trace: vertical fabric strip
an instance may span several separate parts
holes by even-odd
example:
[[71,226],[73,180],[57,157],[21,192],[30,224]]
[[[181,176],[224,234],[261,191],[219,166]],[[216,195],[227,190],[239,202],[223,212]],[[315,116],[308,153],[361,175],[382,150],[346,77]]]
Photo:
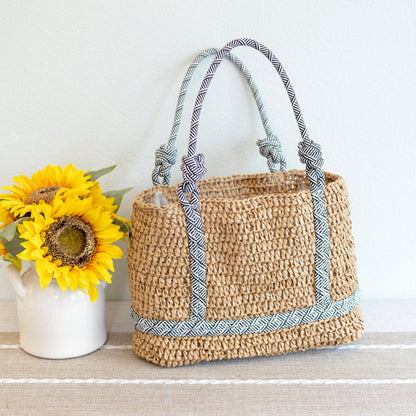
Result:
[[[289,97],[302,139],[299,145],[299,155],[301,162],[306,165],[306,173],[311,185],[311,192],[315,230],[315,284],[317,305],[327,309],[331,304],[329,281],[329,262],[330,256],[329,233],[326,204],[324,193],[325,185],[325,178],[322,170],[323,160],[320,146],[310,139],[301,112],[293,87],[282,65],[275,55],[265,46],[253,40],[244,38],[232,41],[219,51],[209,68],[199,90],[193,113],[187,159],[192,160],[203,159],[202,155],[196,155],[196,148],[198,136],[199,119],[205,97],[212,79],[222,60],[229,55],[231,50],[239,46],[249,46],[259,51],[273,64],[283,83]],[[185,213],[190,246],[191,265],[198,262],[201,267],[206,267],[205,263],[200,262],[202,258],[201,252],[205,250],[204,238],[197,238],[203,230],[199,211],[199,192],[196,184],[201,175],[195,169],[204,170],[195,162],[193,169],[191,164],[183,169],[184,181],[183,185],[178,187],[178,195]],[[200,279],[201,273],[198,269],[198,275],[193,275],[191,267],[192,297],[202,301],[204,295],[206,305],[206,283],[202,284]],[[188,202],[184,195],[183,188],[185,184],[195,202],[193,211],[184,208]]]
[[205,321],[206,313],[206,264],[205,247],[203,226],[198,205],[198,198],[192,194],[190,203],[180,185],[178,188],[178,194],[185,214],[189,245],[190,257],[191,281],[191,303],[190,320]]

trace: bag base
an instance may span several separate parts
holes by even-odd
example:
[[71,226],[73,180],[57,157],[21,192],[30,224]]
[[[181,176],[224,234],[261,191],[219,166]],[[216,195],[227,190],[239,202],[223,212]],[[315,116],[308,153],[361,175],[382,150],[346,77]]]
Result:
[[352,311],[335,319],[313,322],[270,332],[255,334],[193,337],[169,337],[152,335],[140,332],[136,329],[133,336],[133,348],[137,355],[146,360],[164,367],[172,367],[198,363],[204,361],[276,355],[316,348],[343,344],[358,340],[363,334],[364,326],[360,308],[359,306]]

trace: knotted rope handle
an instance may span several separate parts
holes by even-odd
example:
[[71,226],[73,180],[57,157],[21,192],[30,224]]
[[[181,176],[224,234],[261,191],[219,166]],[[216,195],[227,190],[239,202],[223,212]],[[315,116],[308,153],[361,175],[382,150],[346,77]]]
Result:
[[[177,151],[175,144],[179,129],[188,87],[191,79],[196,69],[203,60],[209,56],[216,56],[220,49],[215,48],[210,48],[201,52],[194,58],[187,71],[182,82],[177,102],[173,124],[168,142],[160,146],[155,153],[155,166],[152,173],[152,179],[153,185],[159,185],[162,177],[162,185],[169,185],[171,174],[171,167],[176,163]],[[232,54],[225,56],[238,68],[246,80],[256,101],[264,129],[266,133],[266,137],[257,141],[260,154],[267,158],[267,163],[270,171],[273,172],[279,171],[276,166],[278,163],[281,171],[286,170],[286,161],[281,152],[281,144],[277,136],[273,134],[263,102],[256,84],[250,72],[239,58]]]
[[205,96],[212,79],[219,65],[229,54],[232,49],[239,46],[249,46],[261,52],[273,65],[280,76],[288,94],[297,122],[301,134],[302,140],[299,144],[299,155],[300,161],[306,165],[306,173],[311,182],[316,182],[320,172],[323,162],[320,146],[309,138],[298,103],[294,90],[286,73],[282,65],[275,55],[265,46],[251,39],[243,38],[231,41],[222,49],[218,53],[211,64],[201,85],[195,104],[193,112],[188,149],[188,154],[182,158],[182,164],[181,169],[183,173],[183,182],[182,186],[184,193],[192,192],[196,187],[196,183],[205,175],[206,171],[204,164],[204,156],[201,154],[196,155],[196,150],[200,115]]

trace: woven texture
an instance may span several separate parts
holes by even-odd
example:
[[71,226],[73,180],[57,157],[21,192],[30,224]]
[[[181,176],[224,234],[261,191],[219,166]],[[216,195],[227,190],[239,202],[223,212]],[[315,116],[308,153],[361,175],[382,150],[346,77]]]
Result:
[[[136,324],[136,328],[144,332],[160,335],[180,336],[201,335],[228,335],[272,331],[292,325],[298,325],[316,320],[330,319],[349,312],[356,302],[352,297],[339,304],[331,304],[329,281],[329,263],[330,251],[329,230],[324,192],[325,178],[322,169],[323,159],[320,145],[309,138],[294,90],[282,65],[276,56],[265,46],[251,39],[243,38],[231,41],[219,51],[206,73],[195,102],[193,113],[187,154],[182,159],[183,183],[176,189],[185,215],[190,250],[191,284],[191,317],[189,323],[177,322],[159,322],[139,317],[132,311]],[[234,47],[248,46],[260,52],[271,62],[282,81],[290,100],[302,138],[298,146],[300,161],[306,165],[305,173],[310,183],[315,233],[315,291],[317,303],[315,306],[258,319],[222,321],[212,324],[206,323],[206,255],[204,231],[200,212],[198,183],[206,173],[204,155],[196,153],[198,138],[199,120],[204,100],[211,82],[220,64]],[[185,196],[190,193],[190,197]]]
[[[247,318],[264,315],[268,315],[315,305],[314,270],[315,238],[311,197],[304,171],[292,170],[287,172],[208,179],[199,183],[202,221],[204,225],[206,246],[207,282],[207,320]],[[175,186],[160,186],[141,192],[136,198],[133,205],[131,247],[129,257],[130,292],[133,306],[138,315],[146,318],[164,320],[188,320],[190,316],[191,283],[190,276],[189,244],[185,224],[185,218],[177,196]],[[327,185],[325,189],[330,229],[331,259],[330,276],[331,298],[333,302],[346,298],[354,292],[358,285],[355,269],[355,258],[348,199],[345,183],[341,177],[326,173]],[[149,201],[157,189],[171,202],[168,206],[152,206]]]
[[133,337],[133,347],[136,353],[141,357],[156,364],[169,367],[192,364],[203,361],[277,355],[314,348],[337,345],[351,342],[361,338],[363,331],[363,323],[360,310],[358,306],[354,311],[333,320],[314,322],[284,329],[258,334],[199,337],[162,337],[148,334],[135,330]]
[[[267,47],[253,40],[244,38],[231,41],[217,53],[202,82],[193,110],[188,152],[182,159],[183,182],[177,187],[163,186],[144,191],[137,196],[133,208],[129,269],[132,306],[131,311],[136,330],[133,345],[138,355],[161,365],[174,366],[206,360],[276,354],[351,341],[361,336],[363,328],[359,309],[358,284],[355,271],[355,257],[345,182],[339,176],[322,172],[323,159],[320,145],[309,138],[294,90],[280,61]],[[232,49],[239,46],[248,46],[260,52],[271,62],[282,81],[290,100],[302,139],[298,146],[299,159],[305,166],[305,171],[297,170],[202,180],[206,172],[204,155],[196,153],[199,121],[204,99],[216,70]],[[271,160],[274,153],[272,140],[258,142],[261,154]],[[168,203],[162,207],[150,204],[157,190],[161,192]],[[276,147],[276,158],[280,150]]]
[[[304,171],[293,170],[286,172],[206,179],[199,183],[201,214],[205,235],[207,276],[207,320],[241,319],[275,314],[311,306],[316,303],[314,282],[315,240],[312,203],[309,183]],[[130,291],[133,308],[139,316],[152,319],[174,321],[188,321],[190,316],[191,284],[189,246],[184,214],[174,186],[159,186],[141,192],[136,198],[133,205],[131,245],[129,256]],[[331,251],[330,264],[330,279],[331,301],[336,302],[353,294],[358,285],[355,268],[354,242],[352,237],[348,197],[344,180],[336,175],[326,173],[325,197],[327,204]],[[136,331],[134,344],[137,354],[147,359],[158,337]],[[182,354],[191,356],[197,353],[186,348],[195,348],[196,342],[179,342],[180,337],[160,337],[170,354],[176,357],[176,346],[183,346]],[[149,203],[156,190],[161,191],[171,204],[165,206],[156,206]],[[285,334],[297,334],[289,328],[272,332],[284,340]],[[356,337],[360,336],[362,329],[359,316],[350,323],[356,326]],[[304,324],[296,328],[319,328],[319,325]],[[196,361],[188,358],[176,363],[178,365]],[[272,347],[264,345],[265,350],[258,349],[258,356]],[[234,340],[240,336],[223,336]],[[225,350],[218,355],[225,358]],[[165,361],[159,361],[160,365],[168,365]],[[310,342],[300,337],[299,342]],[[339,322],[339,317],[329,322]],[[262,340],[265,334],[257,334]],[[233,354],[239,357],[237,349]],[[175,365],[173,357],[170,365]],[[189,337],[195,340],[202,337]],[[151,359],[157,363],[156,356]]]

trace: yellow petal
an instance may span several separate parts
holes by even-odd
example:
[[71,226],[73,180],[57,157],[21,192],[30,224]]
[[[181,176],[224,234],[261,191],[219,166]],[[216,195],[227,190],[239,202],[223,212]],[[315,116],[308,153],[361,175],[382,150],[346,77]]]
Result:
[[94,256],[94,260],[99,263],[100,263],[106,267],[108,269],[113,272],[114,272],[114,267],[112,258],[105,253],[96,253]]
[[70,281],[69,282],[69,287],[75,292],[77,291],[78,285],[78,281],[79,271],[74,268],[69,274]]
[[56,275],[55,278],[60,288],[65,292],[66,292],[68,286],[68,282],[67,281],[63,275],[59,274],[60,275]]
[[41,284],[42,289],[45,289],[49,284],[52,278],[52,274],[51,274],[46,266],[46,263],[43,261],[37,261],[36,264],[36,270],[39,276],[40,286]]
[[89,286],[88,293],[90,297],[91,302],[95,302],[98,296],[98,291],[95,285],[91,283]]

